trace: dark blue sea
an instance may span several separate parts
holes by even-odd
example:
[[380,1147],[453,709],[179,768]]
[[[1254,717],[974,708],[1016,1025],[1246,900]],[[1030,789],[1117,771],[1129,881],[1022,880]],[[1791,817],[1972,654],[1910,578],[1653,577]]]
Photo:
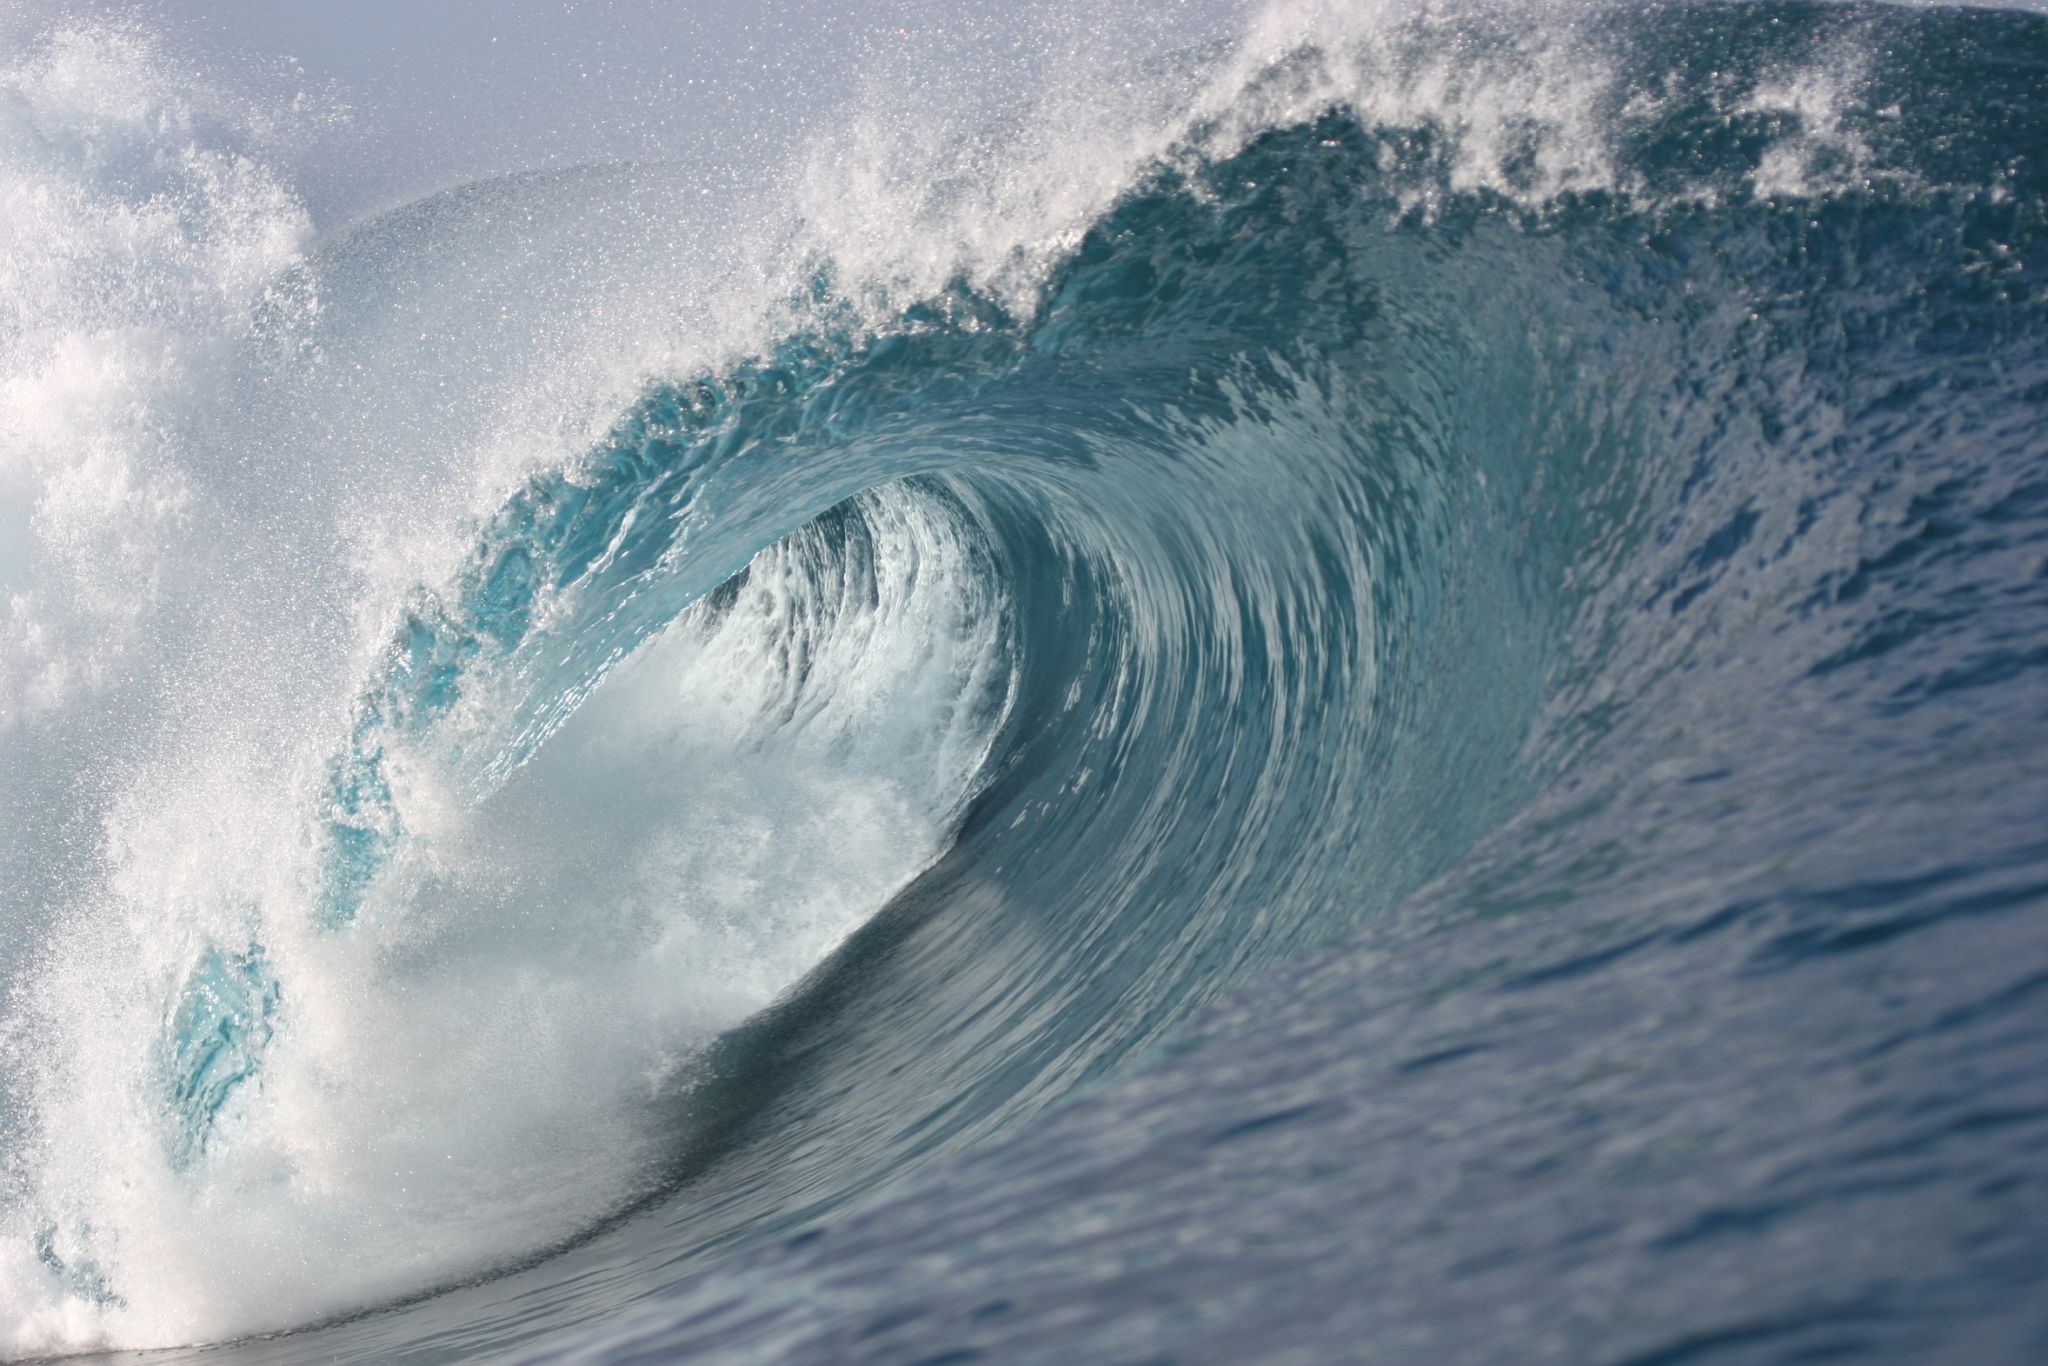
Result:
[[754,185],[658,158],[490,177],[329,227],[311,223],[250,106],[200,96],[143,28],[55,27],[0,63],[0,507],[0,1352],[150,1362],[1582,1362],[2048,1360],[2048,18],[2033,11],[1759,2],[1574,7],[1335,5],[1268,8],[1224,37],[1083,71],[925,137],[843,128]]

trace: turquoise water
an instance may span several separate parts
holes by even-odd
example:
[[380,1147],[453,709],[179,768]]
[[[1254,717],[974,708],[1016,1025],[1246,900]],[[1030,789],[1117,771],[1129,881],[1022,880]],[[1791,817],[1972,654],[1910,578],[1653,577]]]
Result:
[[[176,1217],[110,1214],[62,1164],[14,1165],[54,1293],[119,1347],[304,1329],[197,1356],[659,1360],[688,1352],[801,1359],[2029,1359],[2043,1351],[2048,668],[2048,24],[2034,14],[1769,4],[1376,23],[1286,46],[1214,106],[1175,104],[1178,132],[1052,248],[1029,289],[969,266],[907,291],[798,250],[765,345],[640,383],[568,457],[530,464],[465,520],[457,547],[352,636],[355,664],[294,753],[285,890],[246,877],[173,937],[127,1078],[151,1189],[268,1230],[234,1251],[334,1248],[330,1283],[184,1317],[154,1308]],[[401,211],[295,267],[336,287],[316,338],[375,354],[393,280],[518,206],[621,191],[574,177],[532,178]],[[258,334],[235,364],[248,406],[229,434],[315,421],[336,403],[325,372],[293,379]]]

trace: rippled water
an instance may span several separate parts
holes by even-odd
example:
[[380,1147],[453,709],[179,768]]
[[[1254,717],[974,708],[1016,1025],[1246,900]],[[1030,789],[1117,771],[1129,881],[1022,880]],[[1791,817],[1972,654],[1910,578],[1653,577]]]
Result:
[[[847,135],[744,229],[680,214],[688,177],[660,164],[507,178],[448,192],[306,245],[286,188],[197,144],[169,161],[196,302],[108,299],[83,238],[8,280],[10,476],[36,492],[0,655],[15,975],[7,1016],[0,1316],[15,1352],[163,1346],[304,1330],[191,1353],[237,1360],[664,1359],[687,1352],[814,1359],[2030,1359],[2048,1349],[2043,1301],[2048,855],[2048,21],[2027,13],[1764,5],[1527,12],[1278,11],[1110,90],[1065,90],[934,151]],[[115,38],[83,32],[13,69],[8,203],[155,211],[95,143],[53,136],[63,61],[116,60]],[[188,341],[155,363],[134,319]]]

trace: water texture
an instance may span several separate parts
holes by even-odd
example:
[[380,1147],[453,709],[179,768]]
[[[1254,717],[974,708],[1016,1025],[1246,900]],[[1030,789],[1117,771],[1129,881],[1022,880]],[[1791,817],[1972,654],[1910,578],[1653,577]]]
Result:
[[0,360],[0,939],[11,964],[0,1050],[0,1350],[15,1356],[172,1347],[139,1360],[876,1360],[2038,1360],[2048,1344],[2048,20],[2030,12],[1759,3],[1542,9],[1279,6],[1248,15],[1233,39],[1051,82],[1012,108],[846,123],[758,185],[719,189],[678,160],[500,176],[317,232],[288,184],[290,126],[185,72],[142,28],[49,26],[0,73]]

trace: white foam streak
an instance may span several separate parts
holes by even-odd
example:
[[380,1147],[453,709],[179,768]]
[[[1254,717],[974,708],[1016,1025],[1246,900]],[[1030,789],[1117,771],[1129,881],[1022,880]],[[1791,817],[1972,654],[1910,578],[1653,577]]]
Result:
[[[349,934],[314,931],[293,813],[262,810],[235,789],[193,791],[173,819],[116,820],[112,895],[126,913],[79,924],[38,986],[45,1052],[34,1192],[69,1258],[88,1255],[126,1302],[81,1318],[76,1296],[19,1249],[34,1242],[17,1209],[0,1294],[17,1350],[80,1342],[159,1343],[280,1327],[447,1281],[570,1236],[658,1174],[673,1122],[664,1110],[694,1049],[779,996],[940,852],[975,785],[1011,689],[1006,610],[999,588],[972,563],[971,531],[945,504],[896,488],[863,500],[865,535],[842,547],[813,530],[761,554],[729,607],[698,606],[626,662],[538,757],[479,809],[454,801],[444,759],[425,747],[401,765],[400,808],[413,837]],[[239,1092],[200,1168],[180,1174],[164,1160],[146,1051],[181,963],[251,930],[267,945],[286,1003],[259,1085]]]

